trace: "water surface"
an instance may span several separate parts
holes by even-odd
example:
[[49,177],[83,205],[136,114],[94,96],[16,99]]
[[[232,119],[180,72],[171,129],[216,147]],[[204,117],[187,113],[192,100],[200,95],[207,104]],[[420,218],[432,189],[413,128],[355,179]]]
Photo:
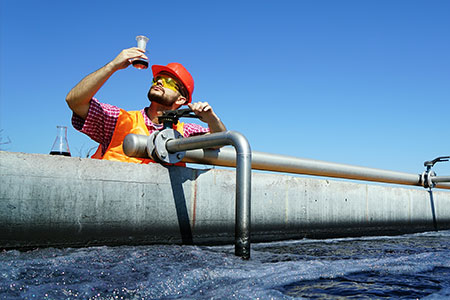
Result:
[[437,299],[450,298],[450,231],[441,231],[390,237],[373,237],[315,240],[309,239],[252,245],[252,257],[248,262],[235,257],[233,246],[181,246],[171,245],[104,247],[53,249],[55,248],[38,249],[26,252],[6,251],[0,253],[0,299],[301,299],[381,299],[386,298],[409,299]]

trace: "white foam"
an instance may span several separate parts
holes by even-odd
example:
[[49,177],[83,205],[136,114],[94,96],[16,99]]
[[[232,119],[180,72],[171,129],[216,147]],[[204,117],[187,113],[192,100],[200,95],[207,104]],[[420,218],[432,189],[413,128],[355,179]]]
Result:
[[[348,239],[294,241],[259,244],[253,245],[251,258],[248,262],[234,256],[233,246],[208,247],[188,246],[95,247],[80,249],[44,249],[28,252],[8,251],[0,253],[0,298],[31,297],[56,299],[63,298],[71,299],[80,298],[102,299],[115,296],[129,299],[179,297],[185,299],[293,299],[285,293],[286,288],[307,281],[320,283],[334,280],[339,284],[341,278],[357,277],[368,281],[371,274],[377,274],[385,280],[395,281],[404,278],[414,282],[422,280],[417,274],[422,274],[426,282],[438,267],[450,276],[450,243],[447,231],[438,235],[433,233],[403,236],[396,239],[391,237]],[[449,296],[450,278],[437,278],[441,281],[440,292],[431,285],[429,299],[437,299],[439,295]],[[392,292],[386,287],[385,291],[381,288],[381,293]]]

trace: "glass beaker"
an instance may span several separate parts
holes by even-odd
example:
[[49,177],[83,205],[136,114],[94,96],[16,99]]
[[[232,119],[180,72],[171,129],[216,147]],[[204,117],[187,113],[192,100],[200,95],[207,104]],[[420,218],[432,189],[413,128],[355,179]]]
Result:
[[71,154],[69,148],[67,137],[67,127],[65,126],[57,126],[57,135],[50,152],[50,155],[56,155],[71,156]]
[[[148,60],[146,59],[140,58],[136,58],[132,60],[132,62],[133,66],[139,69],[147,69],[149,64]],[[146,49],[147,43],[149,39],[145,36],[140,35],[136,37],[137,45],[137,47],[145,51]]]

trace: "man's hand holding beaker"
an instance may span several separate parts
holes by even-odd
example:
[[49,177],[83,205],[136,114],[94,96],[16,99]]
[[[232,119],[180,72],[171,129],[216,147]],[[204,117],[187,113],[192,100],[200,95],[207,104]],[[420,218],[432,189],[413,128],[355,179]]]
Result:
[[137,47],[133,47],[131,48],[125,49],[121,51],[119,55],[112,61],[110,63],[112,67],[116,70],[124,69],[128,67],[131,63],[131,61],[137,58],[142,58],[146,60],[148,60],[148,58],[145,54],[145,50],[142,49]]

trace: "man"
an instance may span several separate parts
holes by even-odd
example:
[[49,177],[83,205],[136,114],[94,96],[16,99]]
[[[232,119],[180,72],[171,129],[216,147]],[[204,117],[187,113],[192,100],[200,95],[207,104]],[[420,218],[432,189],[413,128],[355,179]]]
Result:
[[149,159],[132,158],[125,155],[122,149],[123,140],[127,134],[132,133],[148,135],[154,131],[162,128],[162,124],[159,124],[158,117],[162,111],[178,109],[182,105],[187,104],[202,121],[208,124],[208,129],[196,124],[185,124],[179,123],[175,129],[179,131],[185,137],[201,134],[225,131],[226,127],[207,102],[191,103],[194,84],[192,76],[181,64],[171,63],[166,66],[153,65],[152,69],[154,77],[147,96],[150,101],[150,106],[138,111],[125,111],[115,106],[98,102],[93,96],[116,71],[127,68],[133,59],[140,58],[147,59],[145,51],[139,48],[133,47],[122,51],[116,58],[98,70],[82,79],[67,95],[66,102],[73,112],[72,123],[76,129],[86,134],[100,144],[96,153],[91,157],[102,159],[140,163],[153,162]]

